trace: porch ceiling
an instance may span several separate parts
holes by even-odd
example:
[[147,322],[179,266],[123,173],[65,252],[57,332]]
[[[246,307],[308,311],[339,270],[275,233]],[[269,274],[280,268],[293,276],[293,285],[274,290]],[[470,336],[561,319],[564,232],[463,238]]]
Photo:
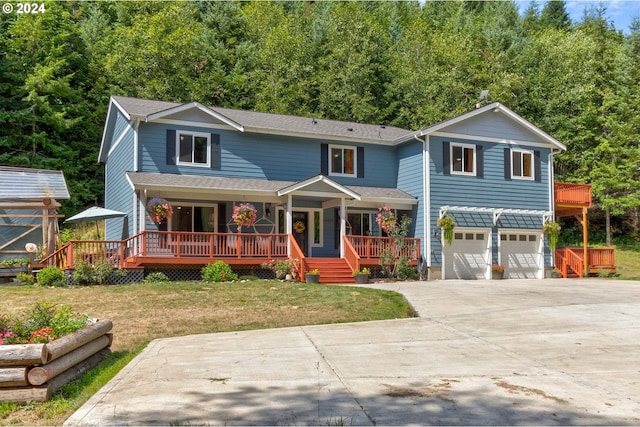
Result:
[[[192,197],[211,198],[214,194],[217,199],[233,201],[252,198],[256,201],[281,201],[290,191],[294,196],[315,197],[326,198],[344,196],[353,199],[353,203],[359,207],[378,207],[382,205],[388,205],[397,209],[409,209],[417,204],[417,199],[401,190],[394,188],[356,186],[330,185],[326,182],[335,183],[324,176],[325,180],[316,181],[312,178],[296,182],[287,181],[241,178],[166,174],[147,172],[127,172],[127,176],[135,189],[164,193],[165,197],[170,197],[171,192],[179,192],[181,198]],[[323,189],[314,188],[321,181]],[[326,194],[330,187],[333,194]]]

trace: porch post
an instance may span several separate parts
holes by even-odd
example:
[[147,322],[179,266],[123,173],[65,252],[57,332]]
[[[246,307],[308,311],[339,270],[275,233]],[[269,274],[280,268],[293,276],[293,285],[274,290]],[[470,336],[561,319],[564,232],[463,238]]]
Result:
[[[286,218],[285,225],[285,231],[287,235],[292,235],[292,194],[289,192],[287,200]],[[289,238],[287,239],[288,243],[288,251],[287,253],[288,257],[291,257],[291,243]]]
[[583,235],[583,257],[584,261],[583,262],[583,277],[588,277],[589,270],[588,247],[588,227],[587,212],[587,208],[583,207],[582,217]]
[[346,234],[346,224],[347,218],[346,205],[346,201],[344,197],[341,197],[340,212],[340,251],[340,257],[343,258],[344,256],[344,242],[343,238]]

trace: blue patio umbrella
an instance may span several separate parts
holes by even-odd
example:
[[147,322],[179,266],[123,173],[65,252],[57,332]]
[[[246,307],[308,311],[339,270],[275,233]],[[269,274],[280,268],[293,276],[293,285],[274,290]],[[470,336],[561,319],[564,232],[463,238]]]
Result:
[[[65,220],[64,223],[76,223],[88,221],[96,221],[96,229],[98,229],[97,221],[113,218],[127,217],[126,213],[105,208],[101,207],[91,207]],[[98,233],[98,237],[100,233],[98,230]]]

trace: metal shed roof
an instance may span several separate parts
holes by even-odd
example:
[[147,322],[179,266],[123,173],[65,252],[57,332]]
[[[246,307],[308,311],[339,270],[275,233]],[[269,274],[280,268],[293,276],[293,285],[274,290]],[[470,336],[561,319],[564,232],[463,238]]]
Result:
[[58,171],[34,169],[4,166],[0,166],[0,200],[24,200],[43,199],[47,198],[54,199],[70,199],[70,195],[62,171]]

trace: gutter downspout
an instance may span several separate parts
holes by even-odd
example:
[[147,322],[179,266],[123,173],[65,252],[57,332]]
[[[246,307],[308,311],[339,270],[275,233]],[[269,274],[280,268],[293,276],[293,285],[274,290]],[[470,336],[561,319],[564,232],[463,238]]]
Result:
[[[552,218],[555,222],[555,202],[554,179],[554,169],[553,156],[561,151],[559,150],[551,149],[548,156],[549,172],[549,193],[550,197],[549,204],[549,209],[552,213]],[[555,266],[555,253],[550,253],[551,260],[550,265],[553,269]]]
[[[430,172],[429,168],[430,160],[430,152],[429,135],[414,135],[414,139],[422,143],[423,149],[423,166],[422,164],[423,170],[423,221],[424,225],[423,230],[423,238],[425,250],[424,261],[426,264],[429,276],[431,265],[431,231],[431,202],[430,179]],[[425,136],[424,140],[420,139],[420,136]]]

